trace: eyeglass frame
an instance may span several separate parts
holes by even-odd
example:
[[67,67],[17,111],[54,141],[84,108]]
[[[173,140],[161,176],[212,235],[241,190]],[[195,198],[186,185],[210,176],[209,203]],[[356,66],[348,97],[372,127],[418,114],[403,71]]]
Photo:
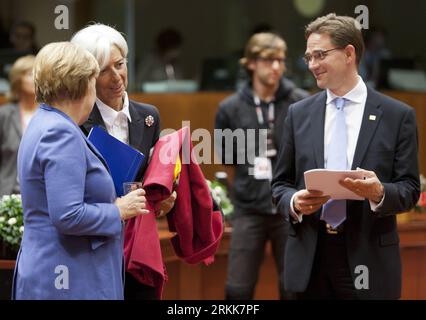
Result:
[[281,58],[265,57],[259,57],[261,56],[257,57],[256,56],[255,60],[259,60],[261,61],[272,65],[275,61],[279,62],[280,66],[281,64],[285,64],[285,58]]
[[[327,56],[329,52],[336,50],[341,50],[345,48],[337,47],[335,48],[334,48],[326,50],[314,50],[312,54],[305,54],[303,57],[304,62],[308,65],[313,58],[316,60],[320,60],[320,61],[324,60]],[[314,56],[317,55],[317,57]]]

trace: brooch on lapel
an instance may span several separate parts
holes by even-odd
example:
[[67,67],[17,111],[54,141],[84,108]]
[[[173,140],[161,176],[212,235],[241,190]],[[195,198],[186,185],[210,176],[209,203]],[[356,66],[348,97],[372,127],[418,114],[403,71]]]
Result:
[[154,123],[154,117],[151,115],[149,115],[145,118],[145,122],[146,126],[151,127]]

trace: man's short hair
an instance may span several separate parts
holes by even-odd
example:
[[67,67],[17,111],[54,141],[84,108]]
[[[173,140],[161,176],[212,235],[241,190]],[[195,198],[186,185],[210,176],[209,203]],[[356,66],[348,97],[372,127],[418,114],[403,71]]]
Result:
[[333,44],[339,48],[344,48],[348,45],[354,46],[356,55],[356,61],[358,65],[364,53],[365,47],[360,24],[354,18],[347,16],[337,16],[334,12],[318,18],[307,25],[305,29],[305,37],[307,40],[312,33],[325,34],[329,35]]
[[244,57],[240,59],[240,64],[245,68],[247,72],[251,75],[251,70],[247,69],[250,62],[260,57],[270,57],[274,56],[277,52],[283,50],[286,54],[287,47],[286,42],[278,34],[269,32],[255,33],[249,40],[245,48]]
[[78,100],[82,98],[86,95],[88,88],[88,84],[92,77],[97,77],[99,73],[99,67],[95,58],[86,50],[77,45],[67,42],[58,42],[48,44],[42,48],[36,57],[34,67],[34,77],[36,98],[37,102],[50,104],[59,100]]

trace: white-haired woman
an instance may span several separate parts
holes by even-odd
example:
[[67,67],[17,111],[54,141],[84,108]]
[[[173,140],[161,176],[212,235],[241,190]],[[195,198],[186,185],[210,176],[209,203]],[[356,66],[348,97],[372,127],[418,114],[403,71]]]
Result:
[[[146,156],[136,181],[142,181],[147,165],[147,160],[151,149],[158,140],[160,131],[160,119],[158,110],[154,106],[129,100],[126,90],[128,85],[127,70],[127,62],[128,46],[122,34],[113,28],[102,24],[95,24],[82,29],[73,36],[71,42],[79,45],[94,55],[100,65],[100,74],[96,82],[97,100],[88,120],[81,127],[86,136],[94,125],[99,125],[103,127],[112,135],[142,152]],[[130,273],[126,273],[125,299],[157,299],[156,289],[152,286],[140,283]],[[166,214],[172,209],[176,196],[175,192],[170,198],[163,201],[157,214],[161,216]]]
[[140,214],[147,213],[144,192],[138,189],[117,200],[113,182],[97,151],[87,140],[78,126],[86,121],[96,98],[95,82],[100,68],[92,55],[78,46],[67,42],[47,44],[37,55],[34,65],[34,78],[36,97],[41,104],[23,136],[18,154],[18,174],[21,185],[25,229],[16,265],[12,297],[16,299],[123,299],[122,268],[123,221]]

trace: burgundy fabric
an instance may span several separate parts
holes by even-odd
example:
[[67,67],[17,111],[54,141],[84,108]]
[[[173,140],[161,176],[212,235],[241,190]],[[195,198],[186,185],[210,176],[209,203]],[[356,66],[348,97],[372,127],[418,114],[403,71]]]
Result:
[[141,215],[135,218],[128,220],[125,230],[125,241],[124,248],[125,264],[127,272],[131,273],[140,283],[155,287],[157,293],[157,297],[161,299],[164,283],[167,279],[163,262],[155,215],[153,209],[149,207],[150,213],[145,215]]
[[[201,262],[208,264],[214,262],[214,255],[218,248],[223,231],[222,218],[220,211],[213,211],[213,202],[204,176],[198,164],[190,159],[192,154],[192,146],[189,129],[185,127],[178,131],[160,138],[155,146],[152,158],[145,174],[144,187],[151,214],[143,215],[131,220],[126,226],[125,243],[125,259],[127,270],[142,283],[156,287],[160,298],[166,276],[162,259],[154,212],[158,209],[161,201],[169,197],[174,189],[177,193],[177,198],[173,209],[167,216],[170,231],[176,233],[171,240],[176,255],[188,263],[193,264]],[[174,172],[178,155],[182,164],[178,183],[174,185]]]

